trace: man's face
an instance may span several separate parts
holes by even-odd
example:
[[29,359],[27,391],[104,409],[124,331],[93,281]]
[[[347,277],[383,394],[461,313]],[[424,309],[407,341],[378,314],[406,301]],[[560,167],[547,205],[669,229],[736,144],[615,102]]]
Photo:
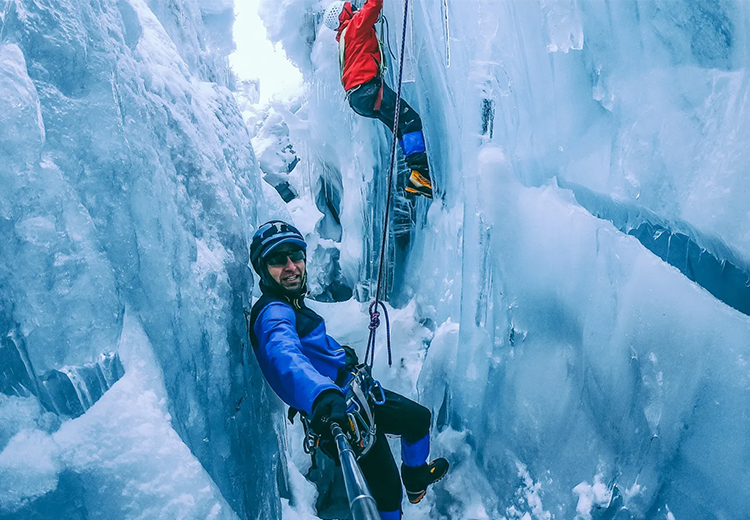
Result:
[[300,248],[292,246],[280,246],[278,250],[274,250],[265,260],[268,272],[273,279],[284,289],[291,292],[295,292],[301,289],[303,282],[303,275],[305,271],[305,254]]

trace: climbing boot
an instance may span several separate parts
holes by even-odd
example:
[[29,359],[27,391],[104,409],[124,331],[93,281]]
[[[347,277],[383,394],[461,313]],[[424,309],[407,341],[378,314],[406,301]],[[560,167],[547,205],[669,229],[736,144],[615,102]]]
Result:
[[407,496],[410,502],[414,504],[420,502],[425,495],[428,486],[437,482],[443,478],[449,469],[449,464],[447,460],[443,458],[438,458],[428,464],[426,463],[420,466],[416,467],[407,466],[402,464],[401,469],[401,474]]
[[431,199],[433,198],[432,188],[431,183],[429,178],[424,176],[416,170],[412,170],[406,185],[405,190],[407,193],[415,195],[421,195]]

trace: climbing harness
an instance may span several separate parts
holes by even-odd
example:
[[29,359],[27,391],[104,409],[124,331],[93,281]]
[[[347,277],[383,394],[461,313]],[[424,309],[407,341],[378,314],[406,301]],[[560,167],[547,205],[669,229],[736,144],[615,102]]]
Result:
[[[366,455],[375,443],[377,430],[373,411],[375,405],[381,405],[385,403],[385,393],[380,383],[372,377],[370,367],[365,364],[360,364],[353,368],[349,374],[349,380],[343,388],[350,425],[350,431],[346,435],[357,459]],[[302,420],[305,431],[304,452],[313,455],[316,448],[323,448],[329,455],[331,450],[321,446],[321,436],[314,432],[310,425],[309,419],[303,415]]]
[[383,309],[387,328],[388,365],[392,367],[392,356],[389,318],[385,305],[381,300],[381,293],[386,244],[387,243],[389,214],[392,196],[393,174],[396,158],[396,149],[398,142],[398,127],[400,112],[405,49],[407,30],[409,0],[405,0],[404,5],[403,25],[400,54],[393,132],[388,179],[388,186],[381,242],[375,299],[369,307],[370,319],[370,330],[365,358],[365,363],[371,368],[374,362],[374,357],[376,333],[380,323],[380,315],[378,311],[378,305]]

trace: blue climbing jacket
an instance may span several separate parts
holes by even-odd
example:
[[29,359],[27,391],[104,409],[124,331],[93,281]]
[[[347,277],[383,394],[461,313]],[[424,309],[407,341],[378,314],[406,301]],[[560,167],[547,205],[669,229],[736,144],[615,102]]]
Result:
[[327,334],[323,318],[306,306],[302,298],[290,299],[265,293],[253,307],[248,328],[256,357],[263,373],[272,388],[281,399],[291,407],[311,416],[314,401],[323,391],[331,389],[341,390],[335,383],[339,372],[345,365],[345,352],[342,346]]

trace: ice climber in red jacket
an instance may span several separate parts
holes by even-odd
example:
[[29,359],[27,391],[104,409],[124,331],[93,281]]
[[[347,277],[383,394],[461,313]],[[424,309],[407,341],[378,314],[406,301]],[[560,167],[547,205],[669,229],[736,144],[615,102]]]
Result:
[[[350,105],[356,113],[365,117],[379,119],[393,131],[395,116],[396,94],[382,79],[383,64],[381,47],[374,26],[378,19],[383,5],[383,0],[368,0],[359,11],[353,9],[351,2],[336,1],[329,5],[324,14],[324,22],[327,27],[337,32],[341,78]],[[402,99],[400,103],[398,130],[399,142],[405,157],[405,161],[411,172],[405,189],[407,193],[432,198],[432,188],[421,119],[415,110]]]

